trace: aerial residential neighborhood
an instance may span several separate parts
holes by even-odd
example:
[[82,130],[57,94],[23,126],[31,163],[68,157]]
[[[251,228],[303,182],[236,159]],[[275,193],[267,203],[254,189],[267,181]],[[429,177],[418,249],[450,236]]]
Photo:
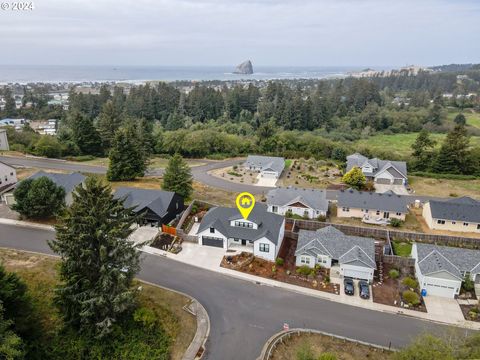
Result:
[[236,0],[84,1],[67,2],[48,0],[21,2],[2,0],[0,8],[1,55],[0,60],[0,360],[480,360],[480,56],[478,43],[480,2],[471,0],[335,1]]

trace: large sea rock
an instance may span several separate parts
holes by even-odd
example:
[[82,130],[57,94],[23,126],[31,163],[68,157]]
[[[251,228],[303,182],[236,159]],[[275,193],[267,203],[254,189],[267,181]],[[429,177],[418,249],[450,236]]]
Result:
[[234,72],[234,74],[253,74],[253,68],[252,64],[250,60],[248,60],[242,63],[237,66]]

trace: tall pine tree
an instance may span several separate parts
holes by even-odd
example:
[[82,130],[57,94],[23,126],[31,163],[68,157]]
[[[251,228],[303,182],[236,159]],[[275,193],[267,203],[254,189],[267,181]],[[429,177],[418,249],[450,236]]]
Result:
[[193,191],[192,182],[193,182],[192,177],[191,171],[188,165],[181,156],[177,153],[170,159],[166,168],[165,173],[163,177],[163,184],[162,188],[167,191],[172,191],[176,193],[186,199],[190,197]]
[[427,130],[422,130],[417,137],[415,141],[411,146],[412,150],[412,157],[414,158],[413,165],[414,168],[421,171],[426,171],[431,167],[433,154],[433,149],[436,145],[436,141],[430,138],[430,136]]
[[102,153],[101,139],[96,129],[93,124],[93,121],[86,116],[79,112],[74,112],[69,120],[71,123],[73,135],[73,140],[77,146],[80,150],[82,154],[95,155],[101,155]]
[[78,186],[73,194],[73,203],[56,225],[56,239],[48,243],[53,251],[61,256],[60,273],[61,284],[56,288],[55,302],[66,324],[86,334],[101,337],[111,332],[113,325],[134,306],[136,292],[132,286],[132,281],[139,268],[139,254],[133,242],[128,239],[133,230],[137,219],[131,208],[124,208],[123,201],[113,198],[111,188],[103,184],[96,178],[87,178],[84,186]]
[[147,167],[147,158],[144,146],[139,139],[138,132],[133,124],[130,123],[116,132],[109,155],[109,159],[110,161],[107,173],[107,179],[110,181],[121,181],[132,180],[138,177],[143,177]]
[[121,126],[122,120],[121,114],[116,108],[112,101],[107,101],[104,105],[98,119],[97,128],[102,141],[102,145],[104,149],[110,149],[115,133],[119,128]]
[[469,140],[466,129],[463,125],[456,125],[454,129],[448,133],[441,147],[435,163],[435,170],[440,173],[463,174],[468,174],[471,172],[470,159]]

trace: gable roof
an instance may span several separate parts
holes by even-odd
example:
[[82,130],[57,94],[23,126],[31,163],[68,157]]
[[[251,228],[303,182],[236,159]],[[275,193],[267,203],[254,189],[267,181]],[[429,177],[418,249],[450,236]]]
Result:
[[265,237],[277,246],[278,240],[284,221],[284,217],[279,215],[268,212],[265,206],[260,204],[256,204],[248,217],[248,220],[258,225],[258,229],[230,226],[230,222],[236,220],[243,220],[242,216],[237,208],[219,207],[211,208],[203,218],[201,222],[197,234],[209,228],[213,227],[228,238],[237,238],[254,241],[259,239]]
[[344,207],[364,209],[408,213],[408,197],[396,194],[392,191],[388,191],[384,193],[380,193],[359,191],[352,189],[345,190],[340,190],[337,197],[339,207]]
[[460,221],[480,223],[480,201],[478,201],[469,197],[461,197],[452,199],[446,201],[434,200],[429,200],[432,218],[437,219]]
[[124,198],[124,207],[134,207],[134,212],[139,212],[147,208],[149,209],[161,217],[165,216],[168,212],[168,208],[175,194],[174,192],[159,190],[142,189],[130,187],[121,187],[116,190],[113,198],[119,199]]
[[357,167],[361,168],[365,165],[368,164],[372,166],[374,170],[370,176],[375,176],[380,173],[388,169],[391,174],[395,177],[402,178],[407,178],[407,167],[406,162],[402,161],[396,161],[384,160],[376,158],[369,159],[366,157],[358,153],[354,153],[354,154],[347,156],[347,161],[346,172],[350,171],[353,167]]
[[27,178],[33,180],[37,179],[41,177],[46,177],[56,184],[58,186],[63,188],[67,194],[73,191],[76,186],[84,182],[86,178],[83,174],[77,172],[68,174],[58,173],[48,173],[43,171],[39,171]]
[[7,167],[7,168],[12,169],[16,171],[14,167],[1,161],[0,160],[0,165]]
[[308,189],[303,189],[292,187],[278,187],[267,192],[267,204],[277,206],[285,206],[292,203],[299,202],[313,209],[317,210],[328,211],[328,201],[326,198],[326,191],[322,190]]
[[263,171],[267,170],[272,170],[278,172],[279,174],[284,170],[285,164],[285,159],[282,157],[274,157],[254,155],[249,155],[246,160],[244,164],[245,167],[250,167],[250,166],[254,167],[259,168]]
[[461,272],[467,272],[476,273],[473,271],[478,271],[480,274],[480,250],[475,250],[427,244],[419,243],[415,243],[417,251],[417,258],[418,264],[423,275],[426,275],[441,271],[446,271],[460,279],[462,279]]
[[306,253],[313,256],[324,255],[328,255],[333,259],[343,263],[355,263],[360,266],[376,269],[375,256],[375,240],[372,238],[368,238],[346,235],[331,225],[316,231],[300,230],[295,255],[296,256]]

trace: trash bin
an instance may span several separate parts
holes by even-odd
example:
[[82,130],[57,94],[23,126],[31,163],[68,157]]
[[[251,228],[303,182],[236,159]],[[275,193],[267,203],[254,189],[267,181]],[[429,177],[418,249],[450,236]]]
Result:
[[421,296],[424,297],[428,294],[427,293],[426,289],[422,289],[421,292]]

